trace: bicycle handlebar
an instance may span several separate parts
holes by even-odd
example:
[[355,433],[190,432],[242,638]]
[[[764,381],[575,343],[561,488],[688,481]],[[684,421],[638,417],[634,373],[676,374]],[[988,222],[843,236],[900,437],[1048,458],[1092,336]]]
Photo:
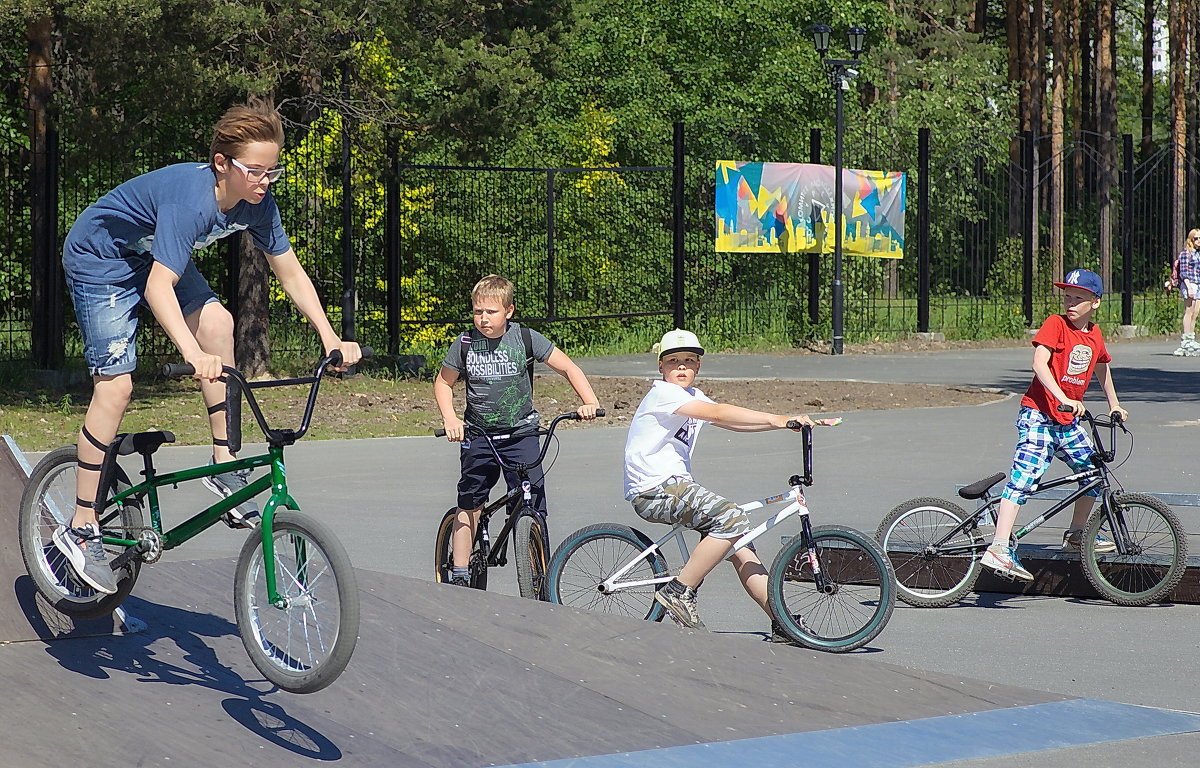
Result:
[[[475,436],[484,438],[493,456],[501,466],[520,472],[527,471],[531,468],[542,464],[550,445],[550,438],[560,422],[567,420],[583,420],[577,412],[570,412],[554,417],[548,427],[533,433],[547,438],[542,443],[538,458],[533,462],[527,464],[515,463],[505,463],[498,453],[492,442],[493,436],[474,425],[464,424],[464,436]],[[438,429],[434,431],[434,437],[446,437],[446,430]],[[597,409],[596,417],[604,417],[606,413],[605,409]]]
[[[1116,432],[1118,428],[1127,433],[1130,431],[1124,426],[1124,420],[1119,411],[1112,411],[1107,418],[1095,416],[1085,409],[1083,413],[1078,418],[1087,421],[1091,428],[1092,436],[1096,444],[1096,451],[1104,462],[1109,462],[1115,459],[1116,451],[1115,445],[1116,439]],[[1099,428],[1108,428],[1110,432],[1108,450],[1104,450],[1104,445],[1099,433]],[[1058,412],[1071,412],[1074,410],[1069,406],[1060,403],[1057,407]]]
[[[249,382],[239,370],[230,366],[222,366],[222,375],[220,379],[226,383],[226,399],[225,403],[227,432],[230,450],[236,453],[241,446],[241,396],[243,392],[259,427],[268,443],[275,445],[291,444],[305,435],[310,426],[320,382],[329,367],[336,368],[342,364],[342,352],[336,349],[319,360],[312,376],[287,379]],[[251,390],[256,389],[299,384],[311,384],[300,427],[296,429],[274,429],[269,426]],[[183,363],[164,364],[162,372],[165,377],[180,378],[194,375],[195,369],[191,364]],[[372,347],[361,347],[361,360],[375,356]]]

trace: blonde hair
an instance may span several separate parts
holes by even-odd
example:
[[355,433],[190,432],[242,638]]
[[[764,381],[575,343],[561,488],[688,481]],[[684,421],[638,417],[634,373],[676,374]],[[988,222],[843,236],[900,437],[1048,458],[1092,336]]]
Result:
[[1187,233],[1185,240],[1184,249],[1200,250],[1200,248],[1196,248],[1194,244],[1194,239],[1200,236],[1200,228],[1194,228]]
[[483,298],[493,298],[499,300],[502,306],[506,307],[514,305],[515,289],[513,283],[507,279],[498,275],[492,274],[480,279],[471,291],[472,304],[476,303]]
[[257,142],[273,142],[282,148],[284,141],[284,131],[281,117],[270,101],[257,98],[250,98],[245,105],[237,105],[228,109],[215,124],[210,149],[210,161],[219,153],[228,158],[236,157],[247,145]]

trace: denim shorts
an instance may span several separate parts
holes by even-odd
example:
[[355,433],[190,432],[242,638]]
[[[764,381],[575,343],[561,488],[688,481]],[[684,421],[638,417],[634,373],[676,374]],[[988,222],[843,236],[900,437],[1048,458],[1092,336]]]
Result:
[[[140,306],[145,304],[144,293],[150,264],[147,260],[144,269],[139,269],[134,277],[114,285],[88,284],[67,278],[84,346],[84,360],[92,376],[113,376],[133,372],[137,365],[136,342]],[[190,262],[174,288],[184,317],[197,311],[207,303],[219,301],[215,293],[193,263]]]

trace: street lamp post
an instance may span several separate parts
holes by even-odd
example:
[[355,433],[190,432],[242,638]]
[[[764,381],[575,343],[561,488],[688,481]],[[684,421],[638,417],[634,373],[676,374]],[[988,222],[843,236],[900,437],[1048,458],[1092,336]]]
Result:
[[855,68],[861,64],[857,58],[863,52],[866,30],[859,26],[851,27],[848,31],[848,45],[852,59],[832,59],[825,56],[829,48],[831,29],[828,24],[815,24],[812,29],[815,48],[829,74],[835,93],[835,157],[834,222],[834,271],[832,291],[832,354],[842,354],[844,339],[843,325],[844,311],[844,288],[842,278],[842,252],[843,230],[842,189],[844,114],[844,92],[849,90],[851,81],[859,74]]

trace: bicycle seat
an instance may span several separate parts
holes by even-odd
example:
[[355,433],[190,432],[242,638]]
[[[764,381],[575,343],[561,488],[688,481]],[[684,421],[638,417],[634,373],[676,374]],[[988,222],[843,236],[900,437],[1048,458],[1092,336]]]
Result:
[[1005,479],[1005,473],[999,473],[978,481],[963,488],[958,491],[959,496],[965,499],[972,500],[978,499],[984,497],[995,484]]
[[123,456],[135,453],[146,455],[152,454],[164,444],[173,443],[176,438],[172,432],[162,430],[127,434],[122,436],[117,453]]

